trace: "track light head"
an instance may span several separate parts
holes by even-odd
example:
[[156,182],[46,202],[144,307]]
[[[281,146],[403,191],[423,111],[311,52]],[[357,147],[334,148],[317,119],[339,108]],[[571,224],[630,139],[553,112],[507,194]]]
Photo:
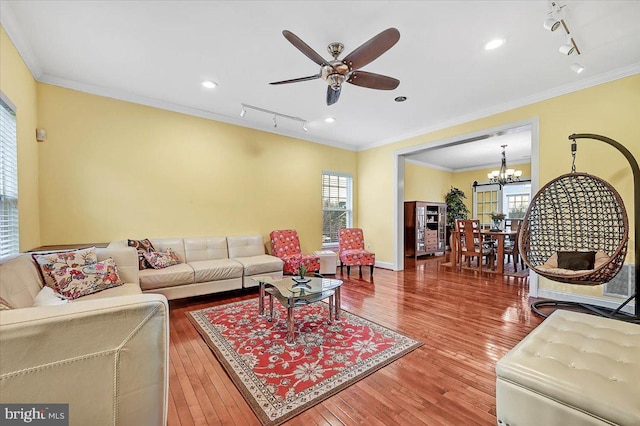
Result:
[[274,128],[277,128],[278,124],[277,126],[277,118],[275,114],[273,117]]
[[573,54],[575,51],[576,50],[574,44],[570,42],[566,43],[568,44],[564,44],[559,48],[559,52],[567,56]]
[[243,104],[242,109],[240,115],[241,118],[244,118],[246,114],[246,110]]
[[578,74],[579,74],[584,71],[585,67],[578,63],[575,63],[570,66],[570,68],[571,70]]
[[553,18],[549,18],[543,23],[543,27],[548,30],[553,32],[559,28],[561,23],[560,20]]
[[308,132],[308,130],[306,122],[303,122],[302,126],[302,130],[305,132]]

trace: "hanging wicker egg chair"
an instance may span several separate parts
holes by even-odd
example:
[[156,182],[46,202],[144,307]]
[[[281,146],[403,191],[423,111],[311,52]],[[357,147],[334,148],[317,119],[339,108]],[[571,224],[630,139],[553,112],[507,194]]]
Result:
[[[519,244],[524,262],[535,272],[552,280],[573,284],[596,285],[608,282],[615,277],[622,268],[627,251],[629,226],[626,212],[622,199],[618,193],[609,183],[598,177],[584,173],[573,172],[561,176],[546,184],[533,198],[522,223]],[[594,269],[572,270],[558,268],[557,256],[560,251],[575,252],[596,252]]]

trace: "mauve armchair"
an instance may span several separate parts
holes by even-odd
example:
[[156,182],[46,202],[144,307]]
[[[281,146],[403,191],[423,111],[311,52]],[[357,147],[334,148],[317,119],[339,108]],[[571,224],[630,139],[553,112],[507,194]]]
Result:
[[301,264],[306,265],[308,272],[316,272],[320,270],[320,259],[316,256],[304,254],[301,251],[298,234],[296,230],[275,230],[270,233],[270,238],[272,249],[272,255],[278,257],[284,261],[283,273],[294,275],[298,273],[298,269]]
[[375,254],[365,250],[363,232],[361,228],[343,228],[338,231],[339,250],[340,266],[342,271],[343,264],[347,266],[347,274],[349,277],[350,271],[350,267],[353,265],[359,266],[360,275],[362,272],[362,266],[366,265],[370,266],[370,273],[373,275],[375,260]]

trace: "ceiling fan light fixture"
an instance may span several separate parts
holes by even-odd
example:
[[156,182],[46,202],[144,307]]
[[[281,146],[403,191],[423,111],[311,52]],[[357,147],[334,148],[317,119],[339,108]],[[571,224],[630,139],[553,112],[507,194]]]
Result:
[[205,80],[201,82],[202,86],[208,89],[214,89],[218,87],[218,85],[216,82],[208,80]]
[[487,50],[493,50],[498,48],[502,46],[506,43],[506,39],[502,38],[498,38],[492,40],[485,44],[484,49]]

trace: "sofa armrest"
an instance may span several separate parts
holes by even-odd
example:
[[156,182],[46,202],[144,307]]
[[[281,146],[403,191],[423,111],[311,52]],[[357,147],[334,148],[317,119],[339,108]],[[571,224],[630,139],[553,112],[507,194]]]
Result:
[[75,302],[53,307],[37,307],[0,311],[0,403],[68,403],[71,424],[120,424],[155,425],[166,424],[168,388],[168,363],[169,351],[168,304],[164,295],[142,294]]

